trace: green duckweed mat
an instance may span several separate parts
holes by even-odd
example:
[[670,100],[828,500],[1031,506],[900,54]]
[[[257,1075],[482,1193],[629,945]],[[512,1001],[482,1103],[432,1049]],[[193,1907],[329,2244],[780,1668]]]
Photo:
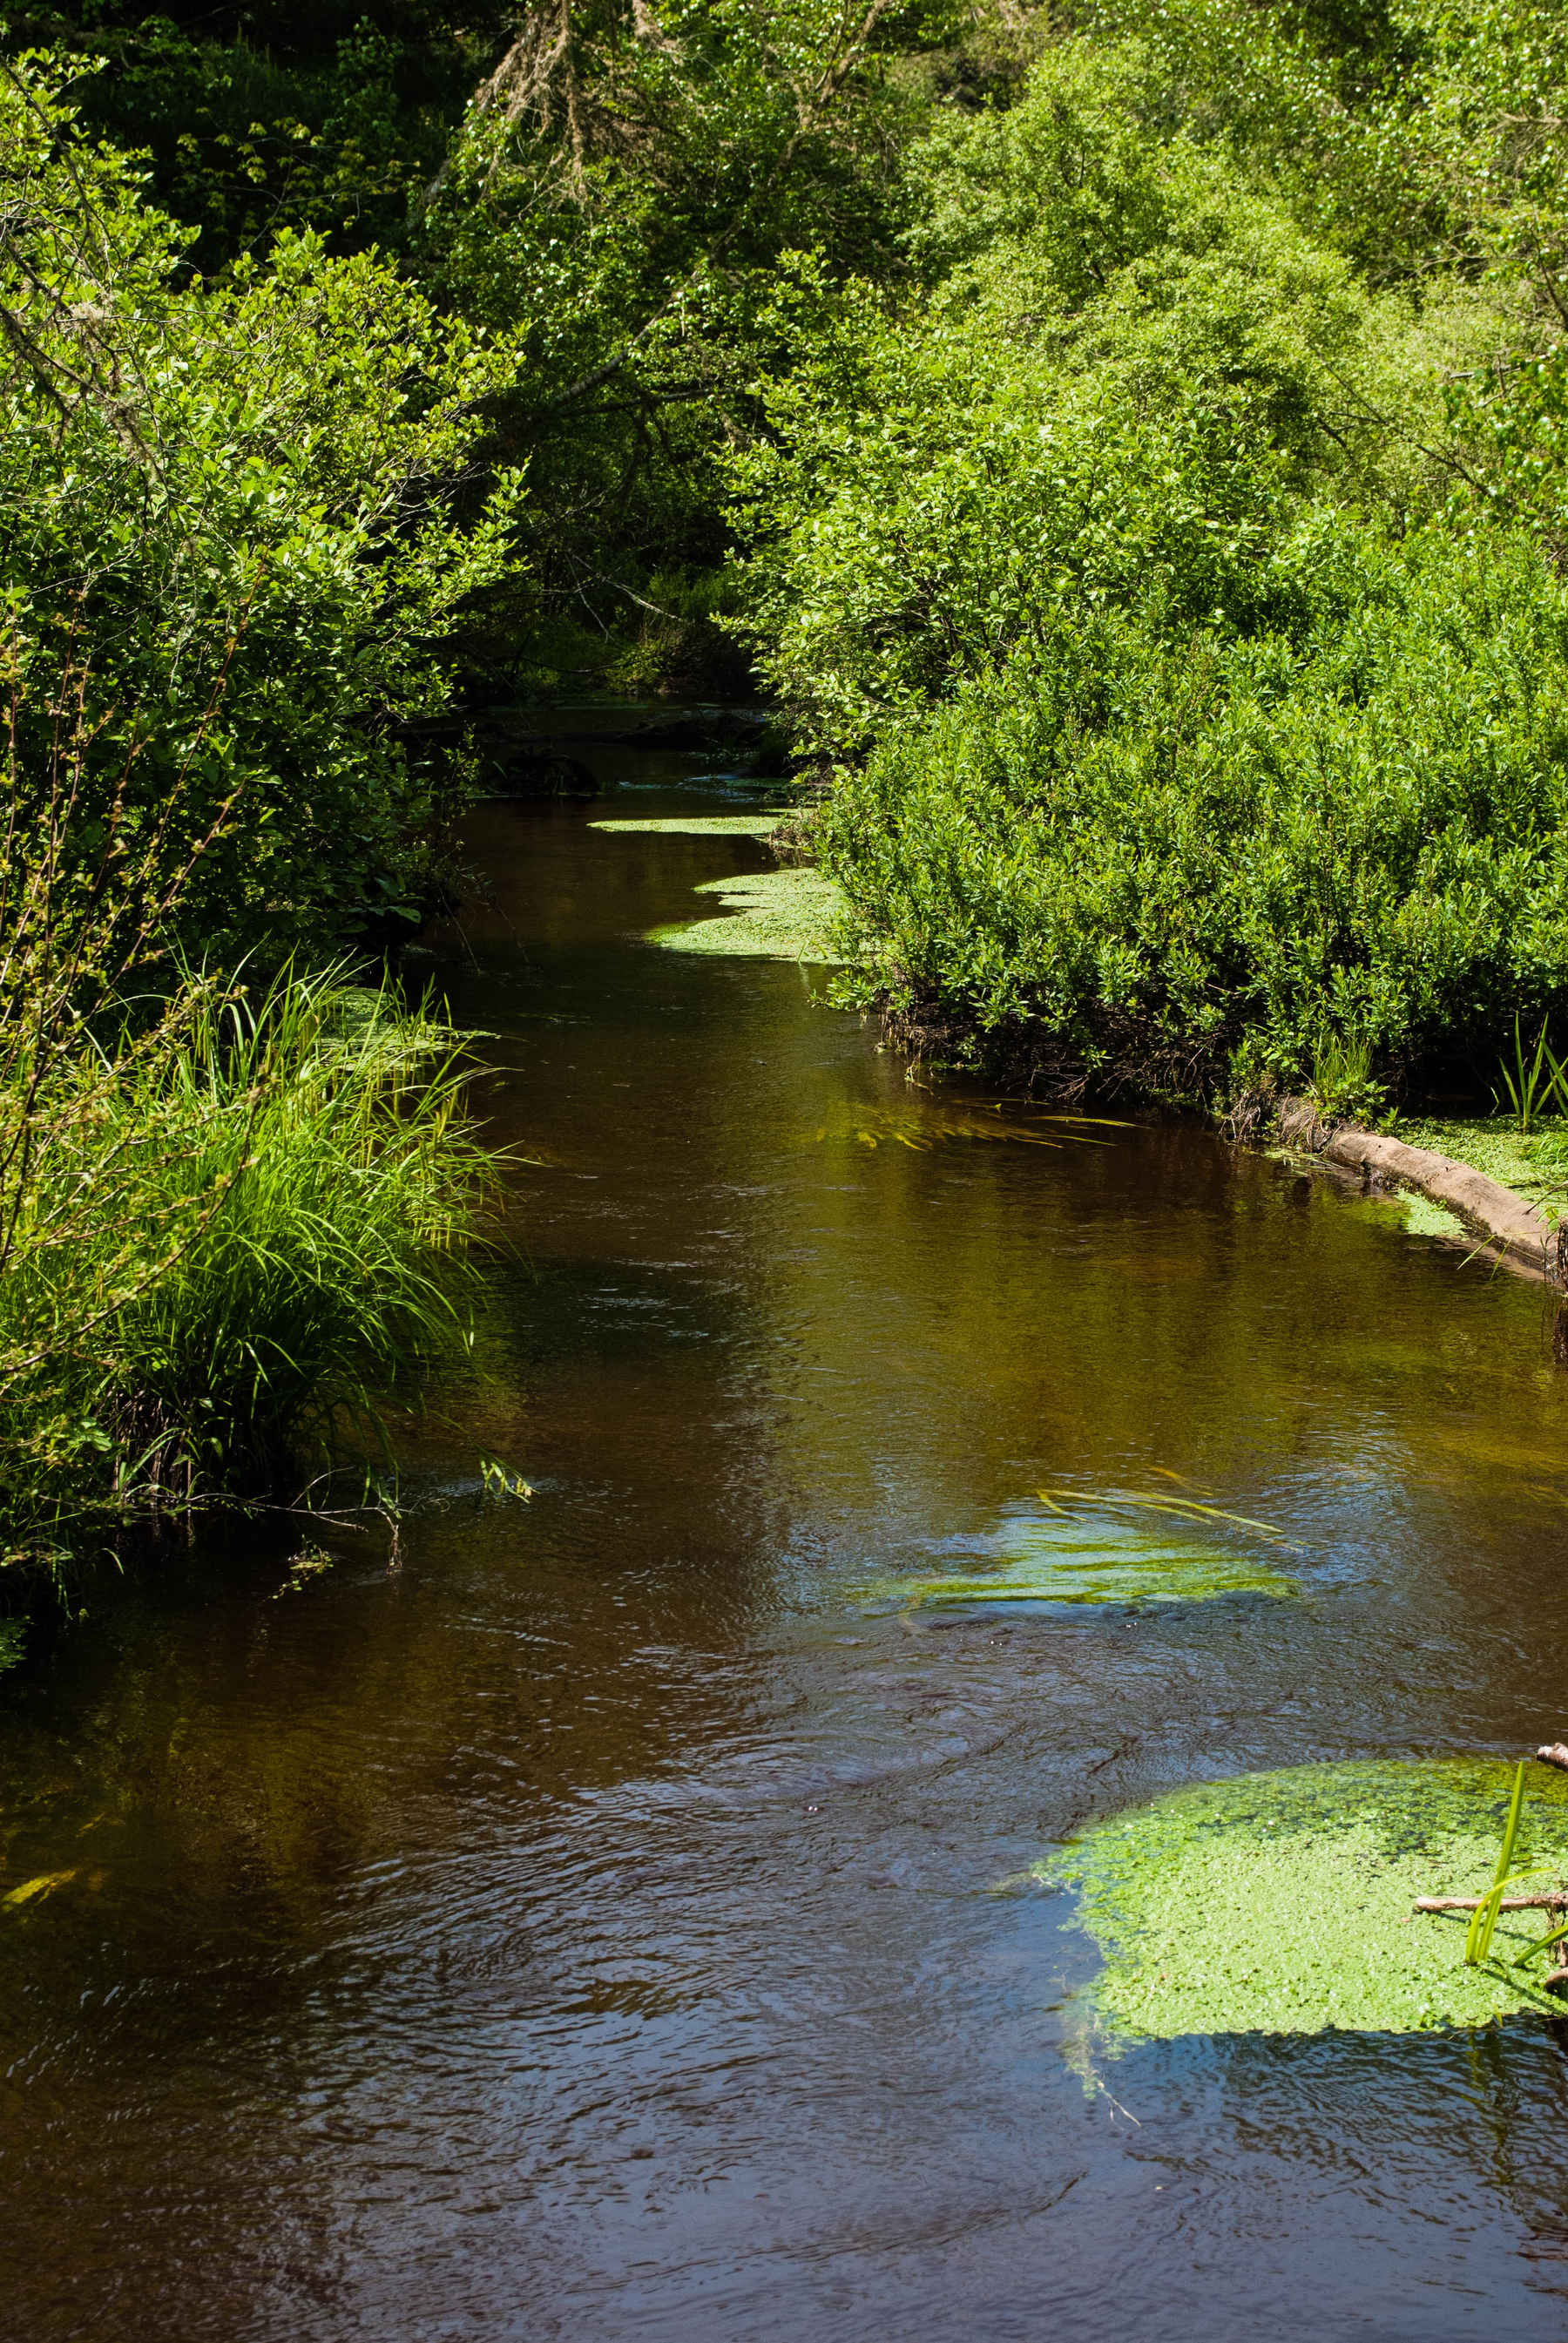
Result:
[[1412,1235],[1439,1238],[1450,1241],[1468,1241],[1468,1233],[1462,1221],[1448,1208],[1419,1192],[1412,1192],[1403,1198],[1405,1230]]
[[[835,882],[809,867],[792,866],[704,882],[692,890],[698,895],[717,898],[720,914],[665,925],[649,931],[647,941],[678,952],[730,957],[781,959],[826,965],[839,962],[830,934],[843,905],[842,892]],[[598,820],[590,827],[608,832],[764,838],[774,832],[789,809],[776,808],[744,813]]]
[[1418,1191],[1407,1190],[1384,1196],[1355,1197],[1349,1206],[1360,1216],[1370,1217],[1407,1236],[1475,1243],[1462,1222],[1455,1213]]
[[751,958],[771,958],[825,964],[838,960],[829,937],[843,900],[836,883],[811,868],[789,867],[771,871],[705,882],[694,890],[699,896],[716,897],[726,915],[661,927],[651,931],[647,940],[663,948],[682,952]]
[[767,837],[773,833],[790,809],[778,808],[752,812],[720,815],[683,814],[672,817],[622,818],[598,820],[588,824],[592,829],[608,832],[729,837],[733,836]]
[[1402,1120],[1395,1126],[1398,1136],[1409,1144],[1434,1151],[1467,1164],[1540,1205],[1562,1204],[1568,1193],[1568,1120],[1556,1116],[1546,1119],[1528,1134],[1520,1134],[1515,1118],[1502,1115],[1486,1118],[1455,1119],[1431,1118]]
[[[1563,2015],[1566,2004],[1531,1981],[1552,1965],[1550,1956],[1523,1975],[1509,1969],[1548,1925],[1543,1913],[1503,1914],[1486,1966],[1468,1970],[1462,1963],[1466,1915],[1412,1916],[1418,1896],[1481,1894],[1492,1884],[1514,1767],[1489,1759],[1316,1765],[1198,1785],[1093,1826],[1034,1869],[1040,1883],[1078,1891],[1081,1922],[1104,1955],[1105,1966],[1088,1996],[1110,2043],[1230,2033],[1312,2034],[1336,2029],[1405,2032],[1483,2024],[1523,2011]],[[1527,1770],[1523,1828],[1514,1860],[1520,1893],[1568,1881],[1568,1776],[1534,1763]]]
[[1195,1522],[1161,1507],[1153,1522],[1136,1500],[1121,1510],[1111,1501],[1070,1513],[1012,1518],[963,1555],[963,1567],[936,1574],[891,1577],[863,1589],[860,1598],[871,1609],[953,1611],[1002,1605],[1026,1610],[1087,1604],[1142,1608],[1183,1605],[1241,1594],[1288,1598],[1298,1591],[1293,1581],[1243,1544],[1232,1549],[1201,1536]]

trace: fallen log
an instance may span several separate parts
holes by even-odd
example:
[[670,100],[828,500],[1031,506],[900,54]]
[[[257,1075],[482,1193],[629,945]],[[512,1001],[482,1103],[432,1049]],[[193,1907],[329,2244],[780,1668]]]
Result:
[[1561,1289],[1568,1282],[1568,1222],[1555,1222],[1525,1198],[1457,1160],[1322,1116],[1312,1100],[1282,1099],[1278,1109],[1278,1129],[1286,1144],[1329,1159],[1370,1179],[1374,1175],[1400,1180],[1461,1213],[1492,1236],[1503,1261]]

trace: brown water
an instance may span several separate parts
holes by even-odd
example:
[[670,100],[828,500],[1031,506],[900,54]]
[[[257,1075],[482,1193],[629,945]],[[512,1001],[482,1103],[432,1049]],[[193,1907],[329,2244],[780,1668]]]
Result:
[[[760,864],[749,842],[595,833],[594,816],[722,802],[650,788],[589,808],[492,807],[477,825],[498,899],[444,970],[460,1014],[494,1030],[499,1120],[541,1162],[516,1176],[525,1260],[497,1272],[480,1344],[488,1382],[454,1387],[409,1444],[402,1566],[368,1538],[297,1591],[266,1554],[108,1604],[45,1678],[9,1687],[0,1716],[1,1893],[50,1872],[72,1875],[0,1916],[0,2331],[19,2337],[318,2338],[1257,2338],[1290,2318],[1321,2337],[1560,2337],[1568,2309],[1568,2069],[1556,2027],[1531,2018],[1475,2036],[1191,2038],[1138,2049],[1084,2082],[1072,1995],[1094,1962],[1062,1899],[991,1890],[1082,1821],[1192,1779],[1316,1758],[1524,1746],[1568,1727],[1568,1386],[1549,1358],[1537,1293],[1398,1230],[1388,1214],[1196,1132],[1138,1128],[1059,1150],[970,1136],[976,1103],[922,1091],[793,966],[678,958],[639,945],[639,931],[689,911],[693,880]],[[1040,1485],[1151,1489],[1171,1473],[1289,1531],[1302,1598],[921,1622],[859,1600],[867,1582],[944,1567],[1030,1511]],[[480,1495],[477,1454],[510,1459],[536,1485],[526,1507]],[[672,782],[681,760],[619,769]]]

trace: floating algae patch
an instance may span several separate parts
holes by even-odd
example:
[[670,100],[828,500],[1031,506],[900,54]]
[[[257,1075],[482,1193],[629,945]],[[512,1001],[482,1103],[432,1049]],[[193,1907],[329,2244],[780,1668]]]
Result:
[[1405,1200],[1404,1223],[1407,1232],[1413,1235],[1456,1241],[1467,1240],[1469,1234],[1462,1220],[1452,1211],[1422,1193],[1411,1192]]
[[987,1538],[960,1547],[963,1567],[939,1574],[889,1579],[863,1591],[862,1599],[871,1609],[949,1612],[1002,1605],[1024,1612],[1084,1604],[1138,1609],[1178,1606],[1238,1595],[1289,1597],[1297,1592],[1294,1583],[1256,1553],[1203,1538],[1194,1515],[1166,1503],[1111,1500],[1080,1512],[1012,1515]]
[[699,895],[717,897],[727,915],[661,927],[651,931],[647,940],[667,949],[684,952],[828,963],[839,959],[829,939],[843,900],[837,883],[810,868],[789,867],[766,872],[705,882],[693,890]]
[[[664,925],[650,931],[647,940],[662,948],[687,953],[836,963],[839,956],[830,943],[831,930],[844,902],[838,884],[810,867],[790,866],[760,872],[718,879],[698,885],[695,894],[717,898],[721,914]],[[589,825],[602,831],[701,837],[769,837],[790,809],[774,807],[747,813],[609,819]]]
[[762,838],[772,834],[791,809],[777,808],[742,814],[711,815],[683,814],[675,817],[606,819],[588,824],[594,830],[611,832],[724,837],[743,836]]
[[[1418,1896],[1480,1896],[1492,1885],[1514,1767],[1493,1760],[1447,1759],[1419,1762],[1352,1762],[1307,1766],[1198,1785],[1091,1827],[1034,1870],[1041,1883],[1079,1891],[1081,1921],[1106,1958],[1088,1996],[1111,2042],[1232,2033],[1312,2034],[1335,2029],[1405,2032],[1478,2024],[1527,2010],[1563,2016],[1564,2005],[1538,1984],[1553,1956],[1513,1968],[1548,1925],[1543,1911],[1503,1913],[1484,1966],[1463,1966],[1468,1914],[1412,1915]],[[1568,1779],[1542,1765],[1530,1767],[1512,1892],[1536,1892],[1568,1878]]]
[[1388,1225],[1412,1236],[1466,1242],[1471,1241],[1463,1222],[1451,1210],[1418,1191],[1409,1190],[1390,1197],[1358,1201],[1356,1211],[1381,1219]]

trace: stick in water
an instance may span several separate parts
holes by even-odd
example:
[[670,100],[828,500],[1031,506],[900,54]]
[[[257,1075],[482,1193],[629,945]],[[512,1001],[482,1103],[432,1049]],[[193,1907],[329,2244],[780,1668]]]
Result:
[[[1568,1891],[1558,1890],[1534,1895],[1503,1898],[1497,1907],[1503,1911],[1535,1909],[1568,1910]],[[1490,1897],[1428,1896],[1416,1899],[1413,1909],[1418,1912],[1462,1911],[1473,1912]]]

